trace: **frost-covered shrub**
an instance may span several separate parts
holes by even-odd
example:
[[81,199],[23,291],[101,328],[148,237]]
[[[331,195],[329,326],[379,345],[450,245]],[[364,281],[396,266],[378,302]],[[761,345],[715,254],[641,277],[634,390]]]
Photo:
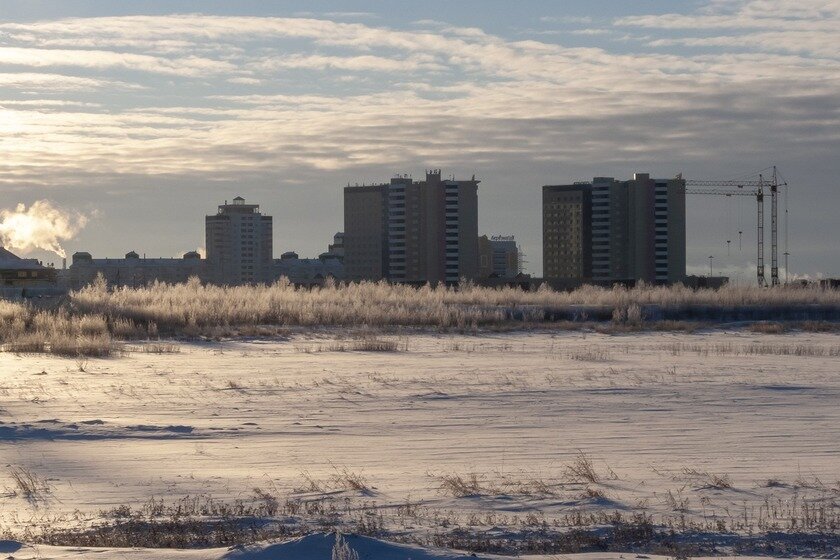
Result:
[[466,328],[503,323],[510,320],[543,321],[542,310],[587,306],[618,310],[614,317],[616,321],[639,324],[644,320],[644,307],[653,305],[670,309],[692,306],[723,308],[742,306],[771,306],[840,305],[840,292],[815,288],[762,289],[744,286],[727,286],[720,289],[693,290],[680,285],[666,287],[641,284],[634,288],[585,286],[571,292],[558,292],[543,286],[538,291],[527,292],[517,288],[487,288],[466,284],[458,288],[428,285],[418,288],[381,282],[365,282],[347,285],[331,283],[315,288],[297,288],[284,279],[271,285],[243,286],[234,287],[203,285],[197,281],[176,285],[157,283],[141,288],[122,288],[110,290],[102,283],[91,285],[71,295],[74,305],[83,312],[128,320],[140,324],[156,323],[162,330],[187,329],[194,331],[208,326],[267,325],[311,326],[317,325],[382,327],[394,325]]

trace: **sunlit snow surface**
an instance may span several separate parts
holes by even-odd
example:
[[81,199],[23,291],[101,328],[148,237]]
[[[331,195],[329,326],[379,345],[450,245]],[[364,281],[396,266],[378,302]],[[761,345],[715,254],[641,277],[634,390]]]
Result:
[[[463,524],[472,515],[496,514],[495,525],[511,524],[531,514],[548,521],[579,511],[647,512],[659,523],[685,516],[698,521],[744,515],[756,522],[763,505],[811,503],[836,511],[840,474],[840,337],[829,334],[770,335],[716,330],[697,334],[650,333],[615,336],[586,333],[529,333],[398,337],[399,352],[357,352],[333,333],[319,337],[299,335],[289,340],[185,344],[174,354],[131,353],[125,357],[82,361],[55,357],[0,354],[0,523],[5,528],[96,523],[101,511],[124,505],[139,507],[151,497],[171,501],[200,494],[222,500],[251,500],[255,487],[282,498],[351,500],[384,506],[412,502],[432,510],[449,511]],[[42,480],[45,492],[24,497],[10,476],[13,469],[24,469]],[[575,480],[567,468],[581,452],[590,458],[599,478],[595,481]],[[477,479],[479,491],[467,496],[454,496],[444,482],[452,475]],[[368,489],[354,490],[330,481],[343,471],[358,475]],[[185,558],[240,558],[229,551],[183,553]],[[76,553],[53,551],[40,557],[71,557]],[[402,532],[433,530],[422,522]],[[14,558],[30,558],[35,553],[21,549]],[[165,558],[137,551],[137,558]]]

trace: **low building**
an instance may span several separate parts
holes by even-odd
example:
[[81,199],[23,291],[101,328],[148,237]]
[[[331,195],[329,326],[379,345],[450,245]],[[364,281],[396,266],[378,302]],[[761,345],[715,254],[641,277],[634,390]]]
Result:
[[687,287],[694,289],[719,289],[728,284],[729,282],[729,277],[721,276],[701,276],[691,275],[685,277],[682,283]]
[[515,236],[490,236],[482,235],[479,239],[479,278],[493,278],[512,279],[518,277],[522,272],[522,252],[516,243]]
[[337,281],[345,280],[345,271],[344,266],[340,258],[324,253],[318,258],[300,258],[296,252],[290,251],[282,254],[280,259],[274,259],[272,270],[272,279],[275,281],[285,277],[293,284],[306,286],[319,285],[330,278]]
[[186,252],[181,258],[150,258],[140,257],[138,253],[131,251],[122,258],[105,258],[97,259],[87,252],[77,252],[72,255],[72,262],[64,278],[68,288],[77,289],[92,283],[100,273],[110,286],[140,287],[157,281],[170,284],[184,283],[194,276],[205,280],[208,275],[206,262],[197,251]]
[[48,267],[36,259],[21,258],[0,246],[0,284],[4,287],[23,288],[56,286],[57,271],[52,267]]

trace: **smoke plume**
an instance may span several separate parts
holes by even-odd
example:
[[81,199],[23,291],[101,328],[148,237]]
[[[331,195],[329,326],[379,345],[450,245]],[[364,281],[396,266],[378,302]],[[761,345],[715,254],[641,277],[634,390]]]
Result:
[[25,204],[18,204],[15,210],[0,209],[0,245],[13,249],[24,251],[35,249],[40,249],[56,253],[62,258],[66,257],[66,253],[62,247],[60,242],[74,237],[86,224],[88,219],[85,215],[65,211],[54,206],[47,199],[34,202],[27,210]]

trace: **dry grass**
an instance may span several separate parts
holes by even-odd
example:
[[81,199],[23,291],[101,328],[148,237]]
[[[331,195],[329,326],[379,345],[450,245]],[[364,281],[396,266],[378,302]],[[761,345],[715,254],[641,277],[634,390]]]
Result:
[[409,345],[408,338],[404,337],[397,339],[388,339],[370,335],[365,335],[352,340],[346,340],[338,339],[323,343],[314,343],[296,344],[294,347],[297,352],[305,353],[340,352],[407,352]]
[[721,475],[686,467],[682,471],[683,475],[695,483],[695,486],[699,488],[724,490],[732,488],[732,483],[730,477],[725,474]]
[[562,489],[563,483],[559,481],[546,479],[536,473],[521,471],[513,473],[504,473],[496,471],[492,473],[484,473],[470,472],[462,474],[458,473],[430,474],[426,475],[437,481],[438,491],[442,494],[458,498],[485,496],[514,496],[537,498],[555,497]]
[[357,552],[351,548],[345,540],[340,532],[336,531],[335,542],[331,554],[331,560],[359,560],[359,556]]
[[330,479],[334,487],[366,494],[371,493],[372,489],[369,485],[367,480],[362,473],[356,472],[351,470],[346,467],[341,467],[333,466],[334,472]]
[[[494,289],[465,284],[457,287],[420,287],[365,282],[347,285],[331,283],[311,289],[297,288],[283,280],[271,285],[228,287],[205,285],[195,278],[184,284],[172,285],[157,283],[146,287],[110,289],[102,280],[71,294],[69,304],[54,310],[39,310],[27,305],[0,301],[0,350],[21,353],[49,352],[59,355],[105,357],[121,350],[115,341],[159,339],[161,331],[167,335],[220,338],[227,336],[286,336],[289,328],[323,326],[362,328],[370,333],[396,328],[417,327],[474,332],[480,328],[501,330],[539,326],[557,328],[594,329],[613,334],[643,330],[695,330],[702,319],[679,321],[686,308],[701,308],[711,318],[716,310],[751,306],[764,309],[840,308],[840,291],[791,287],[772,289],[730,286],[715,290],[692,290],[679,285],[670,287],[641,285],[631,289],[586,286],[570,292],[556,292],[543,287],[532,293],[509,287]],[[324,347],[318,351],[364,351],[389,352],[407,350],[407,342],[369,336]],[[810,332],[837,331],[836,323],[808,321],[799,323],[760,322],[750,327],[754,332],[776,334],[797,327]],[[146,345],[141,351],[166,353],[176,351],[174,344]],[[650,320],[651,308],[673,311],[667,320]],[[604,361],[602,356],[580,356],[583,361]],[[601,317],[593,323],[586,309]]]
[[331,475],[323,479],[317,478],[308,471],[304,470],[300,471],[300,478],[304,484],[294,489],[294,493],[301,494],[322,494],[326,492],[339,491],[347,491],[370,495],[374,493],[374,488],[369,482],[363,473],[354,471],[345,466],[341,466],[331,465],[333,470]]
[[38,501],[50,493],[51,489],[47,481],[39,476],[33,471],[24,467],[12,467],[9,471],[9,475],[14,485],[14,490],[15,494],[19,495],[30,501]]
[[723,343],[707,343],[673,342],[652,349],[668,351],[672,356],[678,356],[687,353],[693,353],[699,356],[720,355],[742,355],[746,356],[753,355],[821,357],[840,357],[840,345],[814,344],[806,343],[792,344],[779,342],[775,343],[762,343],[752,342],[745,344],[738,344],[729,342]]
[[366,338],[352,342],[351,350],[355,351],[368,352],[395,352],[402,349],[407,350],[407,340],[406,338],[402,344],[396,340],[390,340],[375,338]]
[[149,331],[136,325],[133,321],[123,318],[112,319],[100,314],[76,314],[64,308],[50,311],[36,309],[31,306],[0,301],[0,347],[3,351],[22,354],[47,352],[55,355],[71,357],[106,357],[122,352],[122,347],[115,342],[115,333],[124,337],[147,336]]
[[[241,494],[243,498],[224,502],[205,495],[189,496],[174,500],[151,499],[141,504],[125,504],[83,520],[83,527],[69,528],[67,522],[51,518],[38,525],[0,533],[2,539],[76,547],[116,547],[181,548],[221,547],[276,540],[318,532],[352,533],[399,541],[485,553],[512,555],[558,555],[575,552],[632,551],[676,556],[690,549],[695,555],[712,556],[724,548],[735,554],[757,556],[782,546],[788,555],[820,557],[840,546],[840,513],[831,500],[813,500],[797,493],[789,498],[768,498],[760,508],[711,510],[706,502],[703,517],[691,516],[691,504],[682,487],[655,496],[667,507],[667,512],[657,516],[638,509],[595,511],[578,507],[555,516],[536,509],[520,512],[478,507],[459,513],[449,506],[407,501],[403,504],[381,504],[364,496],[340,494],[290,498],[259,488]],[[577,490],[577,500],[598,500],[606,498],[604,491],[588,484]],[[460,477],[468,490],[486,487],[486,480]]]
[[586,346],[569,351],[567,355],[569,359],[578,361],[591,362],[605,362],[610,361],[611,355],[608,349],[604,347]]
[[573,461],[565,466],[565,476],[571,482],[575,482],[598,483],[602,478],[597,471],[591,458],[579,450]]
[[758,322],[750,325],[748,329],[753,332],[764,334],[781,334],[787,331],[786,327],[782,323],[774,322]]
[[143,344],[123,347],[126,352],[136,352],[148,354],[169,354],[180,353],[181,349],[178,344],[167,342],[154,342]]
[[266,286],[221,287],[201,284],[197,279],[178,285],[157,284],[135,289],[125,288],[110,290],[103,282],[95,283],[71,295],[73,306],[86,313],[124,319],[143,325],[153,323],[169,331],[201,333],[204,328],[222,325],[265,325],[308,326],[317,325],[381,327],[394,326],[430,326],[442,328],[465,328],[505,324],[513,320],[526,323],[544,323],[546,309],[570,309],[575,305],[616,310],[615,321],[624,326],[639,326],[645,322],[643,307],[653,305],[677,310],[684,306],[708,306],[714,308],[745,306],[785,307],[817,304],[829,306],[840,306],[840,291],[811,288],[760,289],[755,287],[727,286],[718,290],[693,290],[679,285],[669,287],[641,285],[631,289],[617,287],[610,289],[588,286],[569,292],[556,292],[544,287],[537,291],[526,292],[516,288],[484,288],[468,284],[457,287],[415,287],[366,282],[345,285],[328,282],[325,286],[311,289],[297,288],[285,281]]
[[486,485],[485,477],[476,473],[469,473],[464,475],[453,473],[440,475],[436,477],[439,482],[439,489],[441,493],[459,498],[478,496],[485,494],[496,493],[493,489]]

